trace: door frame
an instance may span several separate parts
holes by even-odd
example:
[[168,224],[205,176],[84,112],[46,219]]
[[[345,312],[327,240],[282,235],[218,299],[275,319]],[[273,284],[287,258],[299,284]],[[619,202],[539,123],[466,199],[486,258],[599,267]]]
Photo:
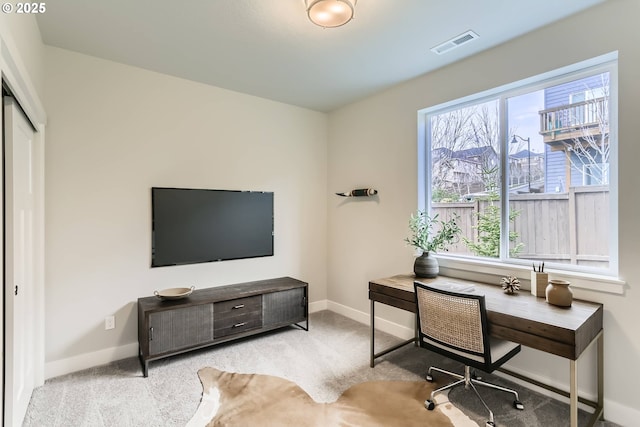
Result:
[[[36,387],[44,384],[45,348],[45,334],[44,330],[45,304],[44,276],[45,272],[44,239],[44,188],[44,159],[45,129],[47,118],[43,105],[33,84],[18,50],[6,26],[0,29],[0,77],[36,129],[34,140],[34,190],[35,194],[34,221],[34,260],[35,268],[34,277],[35,307],[34,320],[34,381]],[[0,301],[2,332],[4,329],[4,288],[0,293]],[[4,420],[4,377],[2,377],[3,400],[2,411],[0,419]],[[4,278],[4,269],[0,262],[0,275]],[[4,371],[4,349],[3,347],[2,362],[2,371]],[[5,174],[0,165],[0,176]],[[2,237],[4,242],[4,231],[0,230]]]

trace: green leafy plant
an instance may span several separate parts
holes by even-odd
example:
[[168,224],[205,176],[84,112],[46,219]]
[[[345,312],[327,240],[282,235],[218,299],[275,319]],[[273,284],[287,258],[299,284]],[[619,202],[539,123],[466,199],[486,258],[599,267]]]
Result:
[[458,241],[461,230],[458,224],[459,217],[455,212],[450,220],[440,220],[438,213],[432,217],[425,211],[419,210],[414,214],[412,214],[409,223],[409,228],[411,232],[411,237],[404,239],[407,243],[421,250],[426,253],[431,252],[436,252],[439,250],[448,250],[448,246]]
[[[498,176],[499,168],[497,166],[491,167],[483,168],[481,172],[486,186],[487,196],[478,199],[488,202],[488,206],[483,210],[476,213],[477,223],[473,228],[477,231],[477,243],[466,237],[462,238],[463,242],[476,256],[480,256],[498,258],[500,254],[501,213],[497,203],[499,201]],[[522,242],[515,243],[520,234],[514,231],[509,231],[509,242],[514,245],[509,249],[510,257],[517,257],[524,247]],[[520,213],[520,211],[509,210],[509,224],[513,223]]]
[[[495,258],[499,257],[500,243],[500,226],[501,220],[499,207],[494,204],[494,200],[490,200],[490,204],[482,211],[475,214],[477,218],[477,224],[473,228],[478,231],[477,243],[463,236],[463,243],[477,256],[491,257]],[[522,242],[515,243],[519,236],[517,232],[513,231],[509,231],[509,242],[514,244],[509,250],[510,257],[517,257],[524,247]],[[520,211],[509,210],[509,222],[513,223],[520,213]]]

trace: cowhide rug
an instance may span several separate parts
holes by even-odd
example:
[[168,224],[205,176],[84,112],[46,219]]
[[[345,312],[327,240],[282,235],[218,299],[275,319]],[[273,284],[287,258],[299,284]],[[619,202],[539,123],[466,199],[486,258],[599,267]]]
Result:
[[440,397],[441,403],[432,411],[425,410],[424,404],[434,385],[425,381],[372,381],[355,385],[346,390],[334,403],[316,403],[306,392],[293,382],[275,376],[256,374],[243,374],[224,372],[209,367],[201,369],[198,373],[203,386],[202,399],[197,411],[186,427],[209,426],[257,426],[325,427],[340,426],[398,426],[443,427],[447,426],[464,427],[477,425],[446,400],[446,396]]

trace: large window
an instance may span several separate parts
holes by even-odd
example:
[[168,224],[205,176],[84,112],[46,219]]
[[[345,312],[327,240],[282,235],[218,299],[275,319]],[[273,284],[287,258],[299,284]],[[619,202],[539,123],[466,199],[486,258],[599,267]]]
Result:
[[615,185],[617,142],[615,114],[616,96],[616,62],[609,62],[559,71],[467,98],[424,110],[420,113],[424,148],[420,187],[425,191],[424,206],[442,218],[458,215],[463,232],[459,243],[449,250],[448,255],[499,260],[503,262],[528,265],[542,261],[548,266],[562,269],[617,274],[617,197]]

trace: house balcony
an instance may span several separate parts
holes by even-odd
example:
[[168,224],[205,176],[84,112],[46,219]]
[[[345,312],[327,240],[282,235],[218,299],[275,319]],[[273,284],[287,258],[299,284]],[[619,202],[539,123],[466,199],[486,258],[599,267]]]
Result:
[[604,135],[606,144],[608,140],[609,127],[608,122],[608,100],[605,96],[594,99],[539,111],[540,119],[540,133],[543,137],[543,142],[549,145],[552,151],[562,151],[568,146],[574,145],[579,141],[591,137],[600,137]]

